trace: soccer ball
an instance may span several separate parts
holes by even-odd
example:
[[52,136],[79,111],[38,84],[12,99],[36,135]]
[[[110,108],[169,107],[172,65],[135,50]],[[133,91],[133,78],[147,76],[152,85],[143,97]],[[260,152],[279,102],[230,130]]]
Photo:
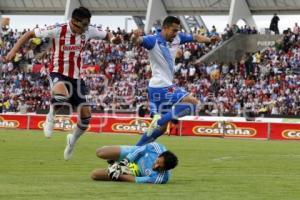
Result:
[[139,168],[137,164],[135,163],[129,163],[128,165],[128,169],[132,172],[134,176],[138,176],[139,174]]

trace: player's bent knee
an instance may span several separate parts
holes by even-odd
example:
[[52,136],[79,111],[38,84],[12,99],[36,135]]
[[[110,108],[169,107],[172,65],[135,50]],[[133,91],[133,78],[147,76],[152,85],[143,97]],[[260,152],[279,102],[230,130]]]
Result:
[[195,105],[197,105],[199,102],[197,99],[189,95],[190,96],[185,96],[187,97],[183,98],[182,103],[189,103]]
[[82,130],[86,130],[88,128],[91,118],[91,116],[83,118],[82,119],[81,117],[77,124],[78,128],[80,128]]
[[98,157],[102,159],[106,159],[106,154],[105,147],[100,147],[102,148],[98,148],[96,151],[97,158]]
[[59,104],[68,103],[69,101],[69,96],[62,94],[54,94],[51,99],[52,100],[50,100],[52,104]]
[[55,94],[55,96],[54,94],[50,100],[51,104],[55,106],[55,109],[59,109],[63,107],[65,105],[69,103],[69,97],[63,94]]
[[199,99],[198,101],[197,99],[193,97],[191,100],[191,102],[193,105],[197,105],[199,103]]

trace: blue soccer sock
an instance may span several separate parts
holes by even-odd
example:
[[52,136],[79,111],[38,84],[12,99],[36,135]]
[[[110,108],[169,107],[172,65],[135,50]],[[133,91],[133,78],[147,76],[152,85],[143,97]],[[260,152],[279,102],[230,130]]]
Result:
[[195,105],[190,104],[186,104],[180,103],[179,104],[175,104],[172,108],[173,109],[161,117],[162,118],[158,120],[157,123],[160,126],[162,126],[166,124],[173,119],[178,119],[178,118],[183,116],[188,115],[194,112],[195,109]]
[[147,132],[145,132],[137,143],[136,146],[141,146],[154,141],[160,136],[164,134],[164,131],[163,131],[159,129],[155,130],[154,130],[152,134],[149,136],[148,137]]

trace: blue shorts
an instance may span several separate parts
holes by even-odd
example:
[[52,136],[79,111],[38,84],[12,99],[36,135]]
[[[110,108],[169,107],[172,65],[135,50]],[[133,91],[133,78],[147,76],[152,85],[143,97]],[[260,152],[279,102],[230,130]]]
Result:
[[138,148],[140,147],[138,146],[131,146],[121,145],[120,148],[121,149],[120,152],[119,161],[124,159],[128,154],[133,152]]
[[160,88],[148,87],[148,95],[150,107],[150,114],[153,115],[158,113],[160,114],[164,114],[170,111],[171,107],[176,103],[180,102],[185,96],[189,95],[190,94],[183,89],[183,88],[172,85],[173,86],[164,87]]

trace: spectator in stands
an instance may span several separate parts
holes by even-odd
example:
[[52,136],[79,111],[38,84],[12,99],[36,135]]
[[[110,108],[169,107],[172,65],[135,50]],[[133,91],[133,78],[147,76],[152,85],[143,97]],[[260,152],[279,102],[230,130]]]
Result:
[[252,53],[247,53],[246,58],[245,64],[246,72],[246,76],[249,76],[254,74],[253,58],[254,57],[250,54]]
[[206,29],[202,24],[199,29],[198,34],[205,35],[206,31]]
[[251,31],[251,34],[257,34],[259,32],[255,29],[257,28],[254,26]]
[[217,30],[215,26],[216,25],[213,25],[211,30],[208,35],[211,36],[217,36],[218,35]]
[[291,32],[289,29],[288,30],[284,30],[283,33],[284,34],[283,41],[283,49],[285,53],[289,53],[288,52],[292,44],[291,37],[292,37]]
[[19,110],[20,114],[26,114],[27,112],[28,106],[24,100],[21,100],[18,106],[17,110]]
[[299,35],[300,31],[300,28],[296,22],[294,27],[293,27],[294,41],[297,42],[298,40]]
[[269,28],[270,30],[275,32],[275,34],[279,34],[278,23],[280,19],[277,15],[276,12],[271,20],[270,27]]

